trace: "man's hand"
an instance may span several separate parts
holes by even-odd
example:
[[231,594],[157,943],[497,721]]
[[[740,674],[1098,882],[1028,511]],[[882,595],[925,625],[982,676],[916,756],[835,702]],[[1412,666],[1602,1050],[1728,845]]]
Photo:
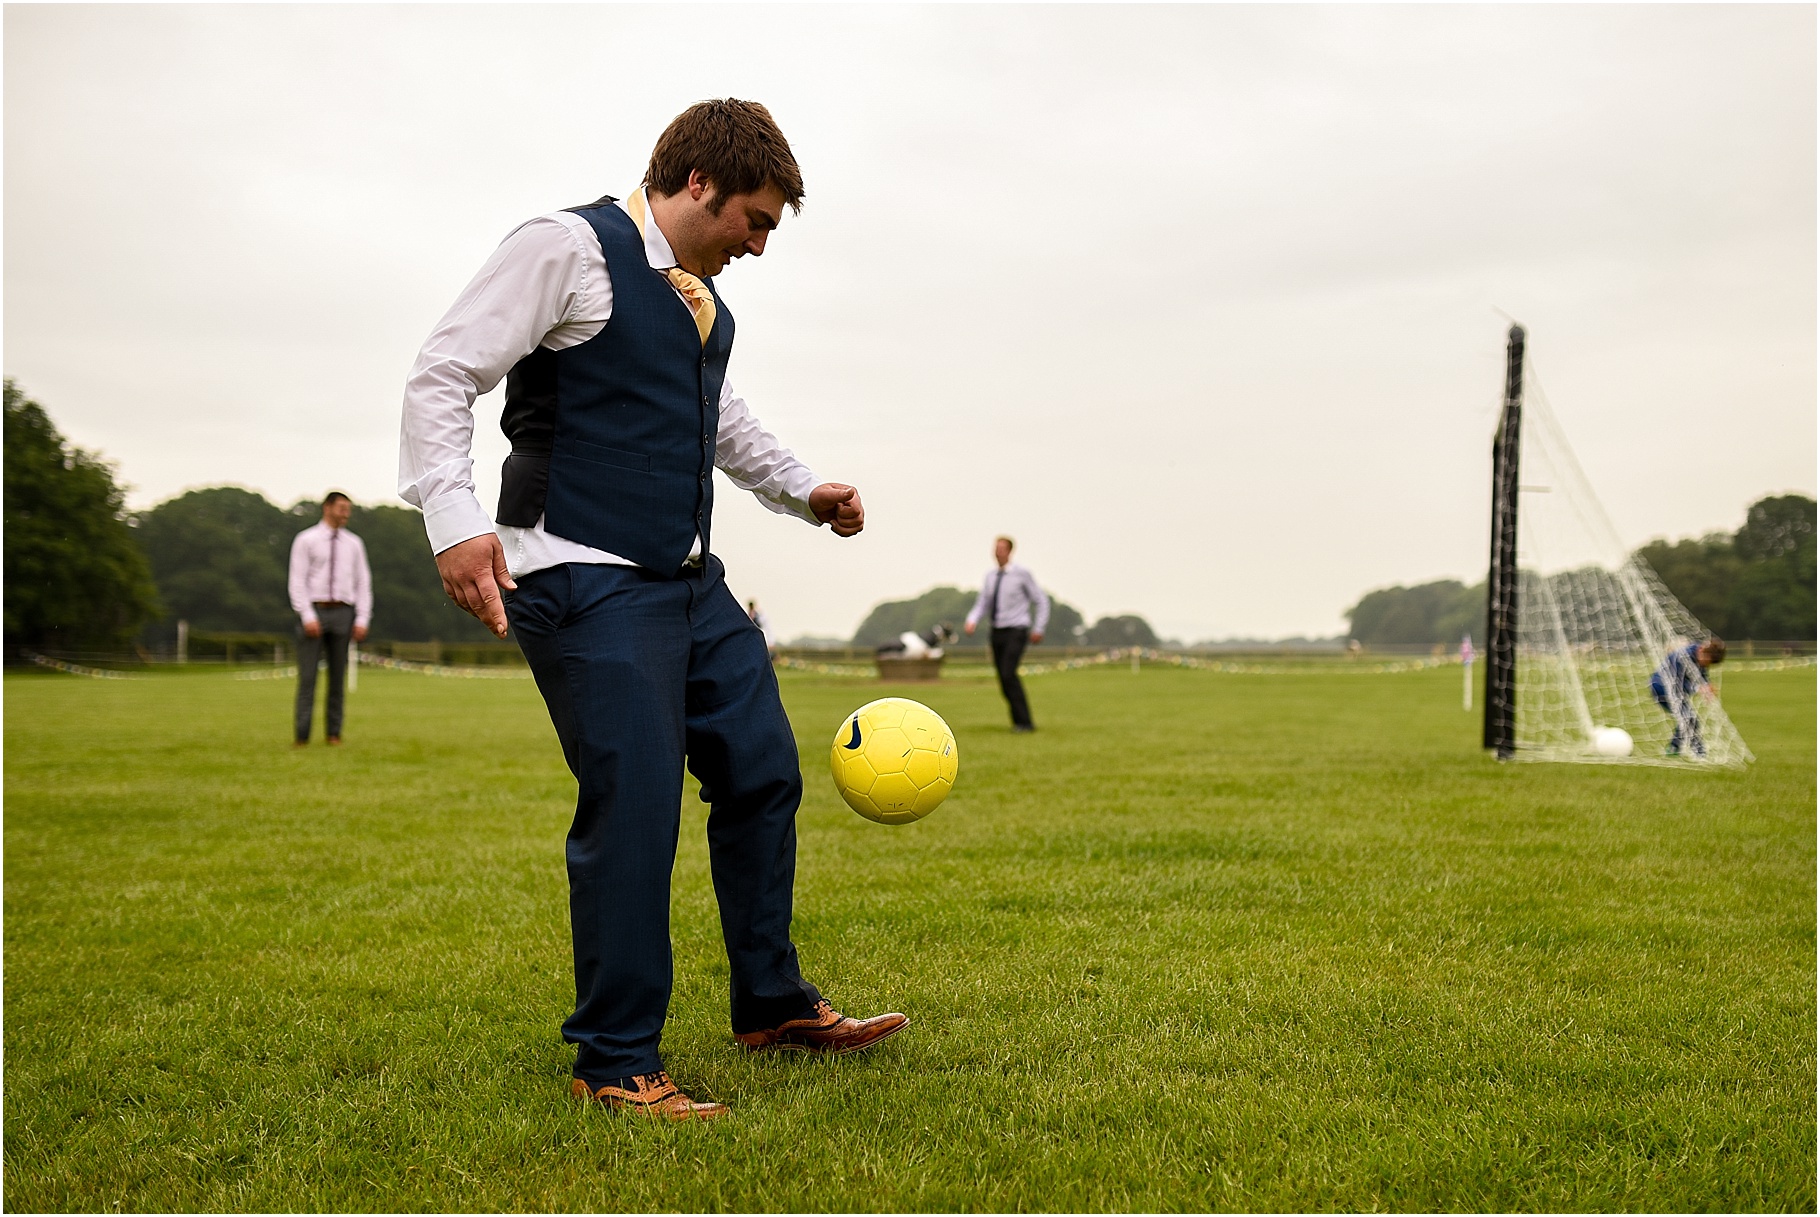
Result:
[[304,623],[302,628],[307,637],[314,638],[319,638],[321,635],[321,626],[319,620],[313,620]]
[[1045,636],[1042,631],[1033,631],[1029,637],[1029,641],[1033,644],[1040,644]]
[[973,621],[967,621],[964,625],[964,632],[969,635],[975,634],[977,624]]
[[817,519],[829,525],[835,534],[844,537],[853,536],[864,529],[864,508],[857,490],[851,486],[835,483],[818,485],[810,494],[809,504]]
[[354,625],[352,632],[352,637],[355,642],[361,642],[366,639],[368,632],[368,627],[361,625]]
[[498,587],[516,590],[516,585],[509,573],[498,536],[488,533],[459,543],[437,554],[435,558],[445,592],[456,604],[482,622],[499,638],[506,638],[508,625]]

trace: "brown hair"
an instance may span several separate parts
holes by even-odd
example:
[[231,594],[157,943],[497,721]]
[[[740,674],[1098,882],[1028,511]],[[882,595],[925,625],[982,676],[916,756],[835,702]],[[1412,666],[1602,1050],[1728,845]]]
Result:
[[1009,535],[999,535],[995,540],[995,546],[997,542],[1004,542],[1008,548],[1015,549],[1015,541]]
[[335,489],[335,491],[329,491],[322,501],[322,507],[327,507],[338,501],[347,500],[351,502],[348,495]]
[[1720,637],[1714,636],[1708,638],[1701,646],[1701,650],[1706,653],[1708,665],[1716,665],[1723,662],[1726,656],[1726,644]]
[[668,197],[685,190],[691,170],[699,170],[717,190],[709,211],[717,215],[727,196],[755,192],[769,184],[778,187],[793,212],[800,212],[804,191],[800,170],[785,137],[764,105],[758,103],[729,98],[698,102],[673,119],[655,144],[643,183],[648,188]]

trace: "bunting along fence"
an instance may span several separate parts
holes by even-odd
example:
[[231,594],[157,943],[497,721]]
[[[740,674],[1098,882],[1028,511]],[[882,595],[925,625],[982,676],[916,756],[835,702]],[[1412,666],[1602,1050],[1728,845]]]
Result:
[[[1132,663],[1241,674],[1291,675],[1316,674],[1377,674],[1407,672],[1459,663],[1454,657],[1423,657],[1404,660],[1368,661],[1350,658],[1321,659],[1302,664],[1226,660],[1139,647],[1110,649],[1093,655],[1019,664],[1021,676],[1036,676],[1060,671]],[[877,671],[872,664],[805,660],[794,656],[781,655],[775,660],[777,667],[826,675],[876,679]],[[988,663],[969,662],[957,666],[990,674],[992,669]]]
[[[1038,676],[1054,672],[1131,663],[1248,675],[1358,675],[1403,673],[1459,664],[1453,656],[1374,661],[1347,658],[1324,658],[1300,664],[1224,660],[1146,648],[1115,648],[1094,655],[1020,664],[1020,676]],[[531,680],[529,668],[513,665],[446,665],[397,659],[359,651],[358,662],[364,666],[441,678]],[[780,654],[774,662],[778,668],[822,675],[877,680],[877,669],[873,664],[813,661]],[[84,678],[108,680],[138,680],[142,674],[79,664],[33,652],[24,653],[37,666]],[[1816,655],[1797,655],[1777,658],[1732,660],[1723,665],[1726,671],[1763,672],[1816,668]],[[225,673],[234,680],[248,681],[295,679],[299,671],[295,665]],[[961,673],[986,675],[993,671],[988,663],[968,662],[956,666]]]
[[387,656],[370,655],[363,650],[359,655],[359,660],[363,665],[430,676],[471,679],[499,679],[522,680],[533,678],[529,667],[502,664],[468,666],[446,665],[398,659]]
[[70,674],[94,679],[123,680],[139,679],[136,675],[111,669],[99,669],[73,663],[32,652],[26,652],[29,659],[35,665]]

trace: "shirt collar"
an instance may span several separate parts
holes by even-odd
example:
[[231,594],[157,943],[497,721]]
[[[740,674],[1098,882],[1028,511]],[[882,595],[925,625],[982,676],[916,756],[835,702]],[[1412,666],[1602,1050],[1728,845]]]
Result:
[[620,204],[641,231],[648,263],[653,269],[662,270],[678,265],[677,260],[659,225],[649,221],[647,197],[645,188],[641,186]]

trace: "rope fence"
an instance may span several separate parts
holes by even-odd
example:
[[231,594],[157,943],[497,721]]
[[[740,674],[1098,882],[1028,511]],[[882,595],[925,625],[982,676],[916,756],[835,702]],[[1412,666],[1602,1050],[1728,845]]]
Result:
[[361,664],[386,669],[438,677],[473,679],[507,679],[520,680],[533,678],[529,668],[510,665],[458,666],[397,659],[387,656],[371,655],[362,650],[358,657]]
[[[1021,677],[1126,663],[1250,675],[1396,674],[1459,664],[1455,657],[1430,657],[1372,662],[1348,659],[1293,664],[1221,660],[1144,648],[1115,648],[1095,655],[1019,665]],[[358,662],[365,666],[440,678],[525,680],[533,678],[529,668],[513,665],[447,665],[399,659],[359,651]],[[871,664],[812,661],[781,654],[774,660],[777,668],[843,678],[877,679],[877,669]],[[89,679],[120,680],[144,679],[141,674],[86,666],[28,651],[27,657],[38,666]],[[1816,668],[1816,655],[1757,660],[1750,659],[1727,662],[1725,671],[1767,672]],[[243,681],[294,679],[299,673],[296,665],[231,673],[233,679]],[[993,669],[985,663],[963,662],[950,669],[949,675],[989,676]]]
[[114,670],[93,668],[56,659],[33,652],[26,652],[29,659],[36,665],[73,675],[97,679],[124,680],[140,679],[135,675]]
[[1744,660],[1726,663],[1723,668],[1737,671],[1780,671],[1816,667],[1818,657],[1810,655],[1789,657],[1770,660]]
[[[1111,649],[1097,654],[1054,661],[1025,662],[1018,667],[1020,676],[1036,676],[1056,672],[1128,663],[1146,664],[1239,674],[1293,675],[1339,673],[1358,674],[1400,673],[1456,664],[1457,660],[1450,657],[1423,657],[1414,659],[1372,662],[1344,659],[1297,664],[1250,662],[1213,659],[1140,647]],[[774,661],[779,668],[843,677],[876,678],[876,668],[869,664],[810,661],[782,654]],[[973,668],[983,675],[992,673],[990,664],[964,663],[956,666],[970,675]]]

